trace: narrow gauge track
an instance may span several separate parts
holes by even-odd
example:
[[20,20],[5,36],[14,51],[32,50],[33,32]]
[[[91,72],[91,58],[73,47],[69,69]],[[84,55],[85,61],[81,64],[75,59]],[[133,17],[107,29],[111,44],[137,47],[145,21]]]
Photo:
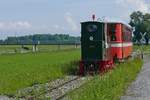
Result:
[[33,95],[29,97],[24,98],[22,99],[29,100],[37,100],[35,99],[41,96],[44,96],[46,98],[51,98],[51,100],[58,100],[63,99],[66,95],[68,93],[71,91],[73,91],[73,90],[78,88],[87,82],[87,80],[88,80],[92,79],[89,77],[85,77],[75,76],[75,77],[69,80],[57,85],[56,86],[51,88],[48,90],[35,95]]

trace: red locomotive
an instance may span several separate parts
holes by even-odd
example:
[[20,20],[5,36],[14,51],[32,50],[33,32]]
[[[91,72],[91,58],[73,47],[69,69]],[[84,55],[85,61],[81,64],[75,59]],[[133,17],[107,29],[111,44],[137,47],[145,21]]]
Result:
[[129,26],[120,22],[103,22],[93,21],[90,21],[86,22],[82,22],[81,25],[81,53],[80,70],[80,74],[93,73],[100,73],[108,69],[112,68],[114,62],[120,62],[127,58],[131,56],[132,50],[132,28]]

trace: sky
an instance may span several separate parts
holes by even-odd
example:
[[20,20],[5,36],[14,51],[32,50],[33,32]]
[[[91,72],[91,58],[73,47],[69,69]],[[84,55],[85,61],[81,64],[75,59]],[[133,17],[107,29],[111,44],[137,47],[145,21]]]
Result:
[[47,33],[56,34],[56,33],[69,34],[75,36],[80,36],[80,22],[92,20],[91,16],[94,14],[96,15],[96,18],[104,19],[108,21],[122,21],[128,23],[130,18],[129,17],[130,14],[134,11],[140,10],[141,11],[145,13],[150,13],[150,0],[0,0],[0,39],[4,39],[8,36],[18,36],[36,34],[43,34]]

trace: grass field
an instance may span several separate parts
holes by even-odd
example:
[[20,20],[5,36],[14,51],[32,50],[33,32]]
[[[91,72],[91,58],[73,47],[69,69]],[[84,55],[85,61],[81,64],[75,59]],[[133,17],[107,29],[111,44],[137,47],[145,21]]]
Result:
[[135,50],[133,51],[142,50],[145,52],[149,52],[148,51],[150,52],[150,45],[146,45],[140,46],[142,45],[137,46],[139,45],[134,45],[133,49]]
[[[56,51],[44,53],[36,53],[18,54],[10,54],[0,55],[0,94],[5,94],[9,95],[13,94],[16,90],[30,86],[34,84],[43,83],[55,79],[59,77],[63,77],[65,75],[71,70],[71,67],[74,67],[72,63],[70,62],[78,61],[80,58],[80,50],[78,49],[74,49],[76,50],[66,50]],[[70,69],[69,71],[66,70]]]
[[[32,47],[34,46],[30,45],[24,45],[24,46],[29,48],[29,50],[25,50],[21,48],[21,45],[0,45],[0,54],[15,53],[21,53],[22,51],[27,52],[32,52]],[[38,52],[43,52],[56,51],[65,50],[72,49],[76,48],[76,45],[38,45]],[[143,45],[143,51],[146,52],[150,52],[150,45],[146,46],[148,45]],[[142,48],[142,46],[134,45],[133,50],[136,51],[140,51]],[[80,48],[80,46],[79,44],[77,48]]]
[[[3,94],[12,95],[17,90],[40,83],[44,83],[48,81],[53,80],[59,77],[62,77],[66,75],[74,69],[77,65],[77,63],[73,63],[73,62],[77,62],[80,58],[80,51],[79,49],[75,49],[75,45],[67,45],[63,46],[53,45],[38,45],[39,51],[40,52],[32,53],[32,46],[30,45],[26,45],[24,46],[29,47],[31,52],[24,54],[20,54],[21,46],[17,45],[0,45],[0,52],[6,51],[3,55],[0,55],[0,95]],[[94,78],[96,79],[89,84],[93,86],[93,85],[98,86],[98,84],[103,80],[99,80],[99,78]],[[13,54],[8,54],[7,52],[9,51],[13,51],[17,50],[19,51]],[[149,50],[150,46],[144,46],[144,51]],[[126,72],[127,71],[124,67],[121,69],[119,68],[112,72],[113,73],[117,70],[123,70],[124,68]],[[140,48],[139,46],[134,46],[134,50],[136,50]],[[95,90],[90,89],[92,90],[84,90],[90,93]],[[129,62],[129,65],[137,65],[134,63]],[[135,75],[136,68],[134,67],[135,68],[132,73]],[[83,98],[87,94],[83,92]],[[142,63],[140,62],[136,63],[140,65]],[[112,74],[107,74],[106,73],[107,77]],[[86,86],[90,88],[96,88],[94,87]],[[99,94],[99,90],[96,90],[98,94]],[[98,95],[96,94],[91,94],[91,96],[94,95]],[[124,66],[129,66],[128,65],[127,63],[127,65],[122,65]],[[79,93],[83,90],[79,91]],[[101,95],[100,95],[100,96],[104,97]],[[129,70],[130,72],[130,67]],[[109,87],[104,87],[107,88]],[[75,96],[77,95],[76,93]]]
[[[28,52],[32,52],[33,45],[23,45],[26,47],[30,49],[28,50],[22,49],[22,45],[0,45],[0,54],[15,53]],[[39,45],[37,46],[38,48],[38,52],[45,52],[54,51],[65,50],[72,49],[76,48],[76,45]],[[78,44],[78,49],[80,47]]]
[[117,68],[102,76],[95,76],[95,78],[87,84],[86,84],[81,88],[77,90],[70,94],[69,93],[70,100],[119,100],[120,98],[120,96],[122,96],[125,90],[128,86],[135,78],[137,74],[140,70],[142,65],[142,61],[140,59],[136,59],[132,61],[128,61],[127,63],[120,64]]

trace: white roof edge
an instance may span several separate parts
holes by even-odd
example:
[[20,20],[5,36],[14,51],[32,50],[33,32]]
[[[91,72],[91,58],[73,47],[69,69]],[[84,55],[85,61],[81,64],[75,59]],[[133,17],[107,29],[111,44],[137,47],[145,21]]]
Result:
[[127,22],[119,20],[108,20],[100,21],[96,20],[99,22],[110,23],[121,23],[131,28],[132,28]]

